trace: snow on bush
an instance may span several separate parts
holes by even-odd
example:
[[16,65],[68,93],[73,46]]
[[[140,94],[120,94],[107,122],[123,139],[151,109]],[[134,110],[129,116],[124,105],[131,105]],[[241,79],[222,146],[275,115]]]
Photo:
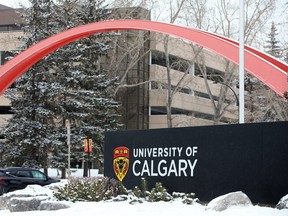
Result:
[[62,201],[69,201],[73,202],[80,201],[96,201],[96,202],[104,200],[105,201],[118,201],[129,200],[131,204],[138,203],[142,203],[145,201],[151,202],[168,201],[177,200],[181,199],[183,203],[188,204],[193,204],[197,200],[194,193],[189,194],[179,193],[174,193],[173,196],[167,192],[166,188],[160,183],[156,183],[154,188],[149,192],[147,188],[147,183],[145,179],[142,178],[141,189],[137,186],[132,190],[128,190],[123,186],[122,182],[106,177],[101,177],[81,178],[73,177],[69,179],[66,185],[54,189],[54,196],[57,200]]
[[53,195],[59,200],[65,200],[74,202],[79,201],[97,201],[106,200],[116,196],[122,193],[121,186],[119,182],[113,179],[105,177],[98,177],[82,178],[72,177],[64,187],[60,187]]

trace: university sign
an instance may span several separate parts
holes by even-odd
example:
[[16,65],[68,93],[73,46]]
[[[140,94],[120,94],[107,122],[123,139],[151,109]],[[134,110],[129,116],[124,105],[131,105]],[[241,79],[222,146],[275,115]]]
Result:
[[155,186],[155,182],[161,182],[171,192],[178,192],[195,193],[200,200],[208,201],[220,195],[235,191],[242,191],[248,195],[252,202],[265,203],[277,203],[281,197],[288,193],[288,168],[287,164],[288,146],[288,139],[287,135],[288,122],[244,124],[199,127],[130,131],[106,132],[105,137],[104,168],[104,175],[122,181],[125,187],[132,189],[136,186],[140,186],[142,177],[146,179],[150,189]]
[[158,148],[137,148],[133,149],[133,154],[134,162],[132,166],[132,171],[134,176],[159,176],[163,177],[168,176],[173,176],[177,177],[185,176],[189,176],[194,177],[194,170],[197,163],[197,159],[195,159],[198,147],[187,147],[184,152],[182,147],[160,147]]
[[119,180],[122,181],[126,175],[128,171],[129,165],[130,152],[132,152],[132,160],[131,171],[133,176],[138,177],[144,177],[157,176],[166,177],[172,176],[179,177],[188,176],[193,177],[195,168],[198,160],[196,156],[198,148],[197,146],[182,148],[184,147],[175,147],[133,148],[132,151],[127,147],[120,146],[114,149],[113,158],[113,168],[116,175]]

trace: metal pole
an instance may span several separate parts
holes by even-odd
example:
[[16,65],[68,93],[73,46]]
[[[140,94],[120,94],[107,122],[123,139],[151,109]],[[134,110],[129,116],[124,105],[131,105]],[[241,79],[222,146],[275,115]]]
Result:
[[71,152],[70,147],[71,149],[70,140],[71,133],[70,126],[70,122],[67,118],[66,121],[67,133],[67,137],[68,153],[68,178],[69,178],[71,174],[70,169],[70,150]]
[[88,177],[90,177],[90,149],[89,151],[90,146],[89,145],[91,144],[88,143],[88,160],[87,164],[89,165],[87,165],[88,171]]
[[88,177],[91,177],[90,168],[90,159],[91,161],[90,153],[92,153],[92,138],[88,138]]
[[239,0],[239,124],[244,123],[244,71],[245,67],[244,54],[244,11],[244,0]]

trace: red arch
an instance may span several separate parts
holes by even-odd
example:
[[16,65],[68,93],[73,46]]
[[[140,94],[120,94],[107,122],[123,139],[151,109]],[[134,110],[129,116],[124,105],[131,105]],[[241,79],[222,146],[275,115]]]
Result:
[[[9,61],[0,68],[0,95],[20,76],[34,64],[46,55],[67,44],[78,39],[94,34],[117,30],[145,30],[158,32],[176,36],[193,42],[213,51],[238,64],[238,43],[222,36],[199,30],[163,23],[145,20],[112,20],[88,24],[71,29],[50,37],[34,45]],[[287,77],[288,65],[250,47],[245,46],[245,69],[262,81],[279,95],[283,96],[284,91],[288,91],[288,86]]]

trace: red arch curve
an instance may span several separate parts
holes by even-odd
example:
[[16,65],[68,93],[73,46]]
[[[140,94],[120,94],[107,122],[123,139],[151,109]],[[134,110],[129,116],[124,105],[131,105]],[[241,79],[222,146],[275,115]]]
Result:
[[[159,22],[144,20],[113,20],[107,21],[93,23],[77,27],[52,36],[36,44],[13,58],[0,68],[0,95],[20,76],[34,64],[46,55],[67,44],[78,39],[94,34],[117,30],[145,30],[158,32],[176,36],[198,44],[225,57],[238,65],[238,42],[232,40],[215,34],[199,30]],[[288,91],[288,86],[287,77],[288,65],[277,60],[261,52],[246,46],[245,49],[245,69],[250,73],[262,81],[279,95],[283,96],[284,91]]]

